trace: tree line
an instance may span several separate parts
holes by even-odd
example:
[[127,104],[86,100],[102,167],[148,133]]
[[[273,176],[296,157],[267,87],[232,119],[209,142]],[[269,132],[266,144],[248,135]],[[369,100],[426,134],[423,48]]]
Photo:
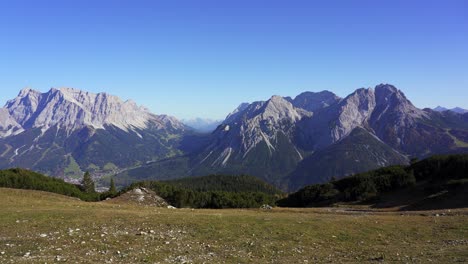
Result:
[[[130,186],[123,190],[124,192],[138,187],[142,187],[150,189],[166,200],[170,204],[180,208],[184,207],[197,208],[212,208],[216,209],[227,208],[257,208],[264,204],[274,205],[279,198],[280,194],[273,194],[261,191],[232,191],[239,189],[236,186],[234,181],[233,185],[222,187],[215,185],[211,187],[206,184],[200,191],[197,186],[197,185],[190,187],[184,186],[179,180],[179,184],[175,184],[171,182],[149,181],[132,183]],[[236,177],[234,176],[221,176],[224,178]],[[219,179],[219,175],[215,177]]]
[[102,193],[95,192],[95,185],[88,171],[84,175],[81,184],[74,184],[68,183],[61,179],[50,177],[31,171],[19,168],[11,168],[13,169],[0,170],[0,187],[10,188],[25,189],[44,191],[55,193],[78,198],[84,201],[99,201],[118,194],[112,179],[111,184],[109,191]]
[[432,193],[444,190],[467,189],[468,185],[468,155],[464,154],[457,155],[438,155],[419,161],[414,160],[409,166],[390,166],[328,182],[323,184],[316,184],[305,187],[283,199],[278,201],[276,205],[288,207],[305,207],[328,206],[334,203],[341,202],[369,201],[373,199],[378,199],[382,194],[406,188],[410,188],[416,184],[424,184],[427,191]]
[[[99,201],[114,197],[138,187],[144,187],[153,190],[170,204],[177,207],[206,208],[250,208],[259,207],[264,204],[268,204],[273,205],[280,196],[281,192],[272,186],[265,183],[251,176],[228,176],[214,175],[192,179],[172,181],[170,182],[148,181],[134,183],[118,192],[112,177],[111,179],[108,191],[101,193],[95,192],[95,184],[89,172],[85,172],[80,184],[74,184],[68,183],[61,179],[49,177],[35,172],[18,168],[0,171],[0,187],[37,190],[51,192],[78,198],[85,201]],[[245,186],[245,191],[242,191]]]
[[241,192],[259,192],[274,195],[283,193],[281,191],[272,185],[267,183],[256,177],[247,175],[218,175],[214,174],[212,175],[177,179],[164,181],[166,183],[183,188],[202,192],[209,191]]
[[153,190],[170,204],[179,207],[204,208],[257,208],[264,204],[275,205],[287,207],[303,207],[328,206],[334,203],[341,202],[369,201],[373,199],[378,199],[382,194],[423,184],[428,191],[433,192],[450,189],[468,193],[468,154],[435,156],[419,161],[414,161],[408,166],[391,166],[343,178],[338,180],[334,179],[327,183],[307,186],[294,193],[289,194],[285,199],[283,193],[274,187],[256,178],[244,175],[236,176],[215,175],[166,181],[146,181],[134,183],[118,192],[112,177],[108,191],[101,193],[95,192],[95,184],[89,172],[84,173],[80,184],[71,184],[57,178],[48,177],[38,173],[18,168],[9,169],[0,171],[0,187],[38,190],[56,193],[78,198],[85,201],[98,201],[114,197],[138,187],[143,187]]

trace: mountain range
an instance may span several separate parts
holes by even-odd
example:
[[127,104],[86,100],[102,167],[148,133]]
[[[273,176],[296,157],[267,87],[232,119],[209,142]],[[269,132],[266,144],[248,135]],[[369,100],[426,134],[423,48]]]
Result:
[[181,122],[198,132],[206,133],[214,131],[218,125],[222,123],[223,120],[215,120],[207,118],[201,118],[197,117],[199,118],[186,119],[182,119]]
[[302,93],[295,97],[272,96],[269,100],[241,104],[235,109],[210,133],[195,133],[193,129],[171,116],[151,114],[146,108],[105,93],[95,94],[69,88],[55,89],[42,93],[29,89],[23,89],[15,99],[8,101],[0,111],[0,168],[13,167],[24,167],[71,180],[81,176],[83,171],[89,170],[97,177],[108,174],[116,174],[116,182],[123,184],[145,179],[168,179],[217,173],[228,174],[249,174],[267,181],[285,190],[295,190],[308,184],[324,182],[334,177],[340,177],[394,164],[408,164],[412,158],[422,158],[435,154],[468,152],[468,113],[460,113],[416,108],[399,89],[389,84],[382,84],[372,88],[360,88],[343,99],[329,91]]
[[458,107],[453,108],[449,109],[441,106],[438,106],[432,110],[440,112],[446,111],[450,111],[463,114],[466,113],[468,113],[468,110],[466,109],[465,109]]
[[139,165],[149,161],[180,154],[176,147],[181,134],[186,130],[186,126],[173,117],[165,115],[156,115],[149,112],[146,108],[138,106],[132,101],[123,101],[117,97],[104,93],[95,94],[71,88],[52,89],[45,94],[28,88],[20,91],[17,97],[7,102],[4,108],[0,109],[0,167],[21,167],[33,169],[47,174],[62,177],[67,179],[80,178],[83,171],[88,170],[97,174],[115,172],[122,168],[127,168]]

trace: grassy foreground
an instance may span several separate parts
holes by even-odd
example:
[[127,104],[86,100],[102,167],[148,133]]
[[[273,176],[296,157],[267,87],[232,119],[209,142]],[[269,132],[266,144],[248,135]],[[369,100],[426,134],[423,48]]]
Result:
[[468,209],[431,212],[359,212],[336,209],[275,209],[267,211],[257,210],[201,210],[156,208],[106,202],[90,203],[59,195],[36,191],[0,188],[0,263],[53,263],[57,262],[80,263],[277,263],[357,262],[431,262],[435,263],[468,262]]

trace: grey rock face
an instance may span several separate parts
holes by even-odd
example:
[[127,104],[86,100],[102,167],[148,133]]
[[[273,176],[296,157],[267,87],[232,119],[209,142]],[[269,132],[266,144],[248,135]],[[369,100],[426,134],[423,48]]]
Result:
[[292,104],[296,107],[304,109],[311,112],[327,107],[334,104],[338,102],[341,98],[337,96],[334,93],[327,91],[316,92],[306,92],[302,93],[297,96],[292,100]]
[[428,116],[423,111],[415,107],[406,97],[402,92],[395,87],[391,85],[386,84],[382,84],[375,87],[376,103],[378,108],[375,114],[378,121],[379,119],[387,113],[391,112],[397,115],[401,119],[407,118],[407,120],[420,118]]
[[185,126],[176,119],[172,117],[163,115],[159,116],[150,113],[146,108],[136,105],[136,103],[130,100],[124,102],[118,97],[104,93],[100,93],[96,94],[71,88],[52,89],[46,93],[42,93],[28,88],[22,90],[15,99],[8,101],[5,106],[12,118],[25,129],[37,128],[41,128],[43,132],[56,125],[70,133],[84,127],[91,127],[97,129],[104,129],[105,126],[114,126],[122,130],[127,131],[137,129],[146,129],[151,126],[152,128],[161,129],[165,128],[169,126],[175,129],[183,129]]
[[70,88],[53,89],[44,93],[27,88],[20,91],[17,97],[7,102],[4,108],[0,108],[0,168],[13,167],[20,167],[36,170],[50,175],[62,177],[73,180],[80,176],[84,170],[90,170],[96,174],[109,173],[128,167],[180,153],[178,141],[185,135],[186,127],[175,118],[167,115],[156,115],[132,101],[123,101],[118,97],[104,93],[92,93]]
[[353,94],[351,94],[338,104],[339,114],[336,121],[336,126],[331,129],[332,142],[335,142],[340,140],[346,136],[358,126],[363,126],[363,124],[367,122],[376,105],[375,98],[375,92],[371,89],[362,89],[364,88],[356,90]]
[[21,125],[17,123],[15,119],[11,116],[6,108],[0,108],[0,138],[5,137],[7,137],[11,135],[16,135],[24,131],[24,130]]
[[239,115],[247,108],[248,108],[250,104],[248,103],[242,103],[225,118],[224,123],[229,123],[233,120]]
[[292,131],[294,124],[303,117],[312,115],[313,114],[301,108],[296,108],[287,100],[280,96],[273,96],[267,101],[261,101],[246,105],[242,105],[227,117],[220,127],[214,132],[218,139],[217,144],[212,146],[212,150],[217,149],[222,149],[222,153],[219,159],[216,160],[213,165],[221,165],[225,166],[234,152],[244,158],[261,142],[265,143],[270,153],[276,151],[276,141],[278,133],[289,135]]
[[[199,159],[212,168],[227,167],[242,168],[248,164],[247,170],[260,164],[258,170],[252,173],[262,172],[274,174],[273,170],[282,170],[282,174],[312,153],[325,153],[342,156],[344,150],[349,159],[340,172],[346,172],[367,168],[373,168],[407,161],[407,155],[421,156],[450,150],[457,147],[446,130],[440,128],[440,121],[432,121],[433,117],[428,112],[415,107],[400,90],[390,84],[382,84],[372,88],[360,88],[345,98],[341,99],[332,93],[326,91],[318,93],[305,92],[294,98],[274,96],[267,101],[255,102],[248,105],[243,104],[227,117],[223,123],[214,133],[215,137]],[[364,141],[354,144],[351,140],[343,141],[358,130],[363,131],[361,138],[370,138],[368,147]],[[364,155],[366,149],[381,156]],[[357,156],[372,157],[367,160],[352,159]],[[332,162],[339,162],[332,157],[328,157]],[[332,166],[334,164],[327,164],[323,167]],[[440,114],[439,119],[444,117]]]
[[367,89],[361,88],[333,105],[324,108],[309,118],[306,118],[297,125],[296,133],[297,141],[301,147],[309,151],[314,151],[328,146],[346,137],[357,127],[365,127],[376,105],[374,89]]
[[339,102],[326,108],[300,124],[299,133],[300,138],[305,146],[309,149],[313,150],[322,148],[339,141],[348,135],[357,127],[364,127],[377,136],[382,138],[391,128],[396,135],[403,133],[404,129],[415,125],[418,119],[429,118],[424,111],[417,108],[408,100],[400,90],[391,85],[386,84],[382,84],[375,87],[375,89],[370,88],[366,89],[362,88],[357,90]]
[[405,96],[402,92],[391,85],[380,84],[375,88],[376,100],[376,106],[369,121],[370,126],[378,137],[392,146],[398,148],[402,145],[406,144],[405,141],[409,133],[413,133],[414,130],[417,130],[418,120],[429,118],[428,114],[414,106]]
[[[278,186],[298,186],[287,182],[292,172],[301,162],[303,170],[295,175],[304,183],[316,182],[321,179],[309,179],[309,175],[318,175],[323,173],[310,173],[309,168],[330,168],[329,174],[337,177],[366,168],[373,168],[407,161],[409,156],[422,157],[428,155],[453,151],[465,152],[468,135],[468,114],[458,114],[450,111],[440,112],[417,109],[396,86],[382,84],[373,88],[361,88],[342,99],[330,92],[304,92],[293,99],[289,97],[273,96],[268,100],[241,104],[210,134],[199,138],[193,134],[185,138],[186,126],[173,117],[165,115],[155,115],[131,101],[122,101],[117,97],[103,93],[95,94],[69,88],[53,89],[45,93],[24,88],[15,99],[8,101],[4,108],[0,108],[0,167],[17,166],[34,169],[54,175],[72,175],[77,163],[81,170],[94,170],[100,172],[110,168],[116,171],[127,168],[135,168],[144,164],[154,163],[165,177],[173,177],[172,173],[182,165],[184,175],[203,175],[213,173],[237,174],[244,173],[260,177]],[[319,166],[307,163],[324,163]],[[197,147],[183,148],[191,144]],[[154,175],[153,169],[148,175]]]
[[285,136],[296,151],[298,157],[302,158],[301,149],[307,151],[313,151],[324,148],[341,140],[347,136],[358,127],[367,129],[378,138],[380,132],[387,129],[384,125],[390,124],[398,129],[397,133],[402,132],[397,128],[410,126],[418,120],[428,116],[425,112],[413,106],[403,93],[393,86],[382,84],[372,88],[360,88],[342,100],[332,93],[327,91],[317,93],[307,92],[300,94],[293,99],[276,96],[271,97],[268,101],[255,102],[248,105],[242,104],[232,112],[215,132],[217,140],[210,145],[210,153],[217,149],[221,152],[220,157],[211,165],[215,166],[220,165],[225,166],[234,155],[244,158],[262,142],[266,145],[270,154],[277,150],[277,142],[278,132]]

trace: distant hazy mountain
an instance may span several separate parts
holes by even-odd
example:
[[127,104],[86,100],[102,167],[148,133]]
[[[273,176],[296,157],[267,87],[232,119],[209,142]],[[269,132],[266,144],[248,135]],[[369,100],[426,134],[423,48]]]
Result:
[[214,131],[219,124],[221,124],[222,120],[216,120],[205,118],[195,118],[191,119],[182,119],[181,122],[199,132],[203,132],[205,133]]
[[451,112],[438,112],[428,109],[422,110],[415,107],[402,92],[392,85],[382,84],[373,88],[360,88],[345,98],[340,98],[331,92],[325,91],[317,93],[305,92],[293,99],[289,97],[273,96],[269,100],[242,104],[229,115],[205,141],[205,146],[183,157],[148,164],[140,168],[123,172],[119,177],[126,179],[172,177],[171,168],[177,167],[177,175],[200,175],[212,173],[244,173],[254,175],[285,189],[295,189],[308,184],[326,181],[333,176],[339,177],[388,165],[408,163],[411,157],[424,157],[437,153],[468,152],[468,114],[463,115]]
[[175,118],[165,115],[155,115],[149,112],[146,108],[138,106],[132,101],[123,101],[117,97],[104,93],[96,94],[70,88],[52,89],[45,94],[31,89],[22,89],[17,97],[9,101],[0,110],[0,167],[24,167],[59,176],[72,177],[78,177],[85,169],[98,172],[116,170],[140,164],[179,153],[174,147],[185,130],[185,126]]
[[450,111],[463,114],[466,113],[468,113],[468,110],[466,109],[462,109],[464,108],[457,107],[450,109],[449,109],[441,106],[437,106],[437,107],[433,109],[434,111],[441,112],[446,111]]

